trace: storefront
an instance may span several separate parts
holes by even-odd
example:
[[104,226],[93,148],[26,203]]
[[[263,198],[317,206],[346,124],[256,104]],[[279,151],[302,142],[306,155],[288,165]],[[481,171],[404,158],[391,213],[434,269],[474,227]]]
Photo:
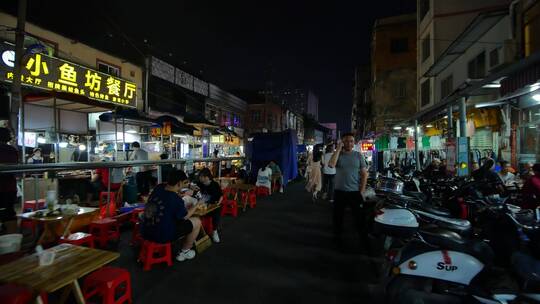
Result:
[[[137,108],[136,94],[137,90],[136,84],[112,75],[106,74],[72,62],[40,53],[30,53],[23,56],[21,73],[22,91],[24,110],[21,114],[24,123],[19,125],[19,129],[24,129],[24,136],[19,136],[19,144],[26,147],[25,154],[31,157],[32,149],[41,148],[44,155],[43,162],[78,161],[89,161],[88,156],[97,145],[95,118],[92,114],[104,112],[120,108]],[[0,81],[5,82],[6,88],[13,79],[13,62],[10,58],[14,58],[13,45],[6,43],[1,43],[0,50],[3,59],[0,63]]]

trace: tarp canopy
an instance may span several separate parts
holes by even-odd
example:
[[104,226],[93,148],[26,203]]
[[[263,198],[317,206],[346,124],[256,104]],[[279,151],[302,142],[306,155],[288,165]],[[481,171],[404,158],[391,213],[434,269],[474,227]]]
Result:
[[151,125],[156,124],[156,121],[139,113],[136,109],[126,109],[122,110],[119,110],[115,112],[107,112],[100,115],[99,119],[104,122],[114,122],[115,117],[118,123],[120,123],[122,119],[128,124],[143,125]]
[[197,129],[192,126],[184,123],[175,118],[175,117],[167,115],[163,115],[157,118],[156,117],[156,122],[161,126],[163,127],[164,123],[168,122],[171,123],[171,127],[173,135],[174,134],[188,134],[193,135],[193,131]]
[[295,129],[276,133],[258,133],[253,135],[253,139],[248,145],[248,156],[251,160],[252,164],[251,177],[256,180],[258,170],[272,160],[276,162],[282,171],[284,184],[296,178],[298,173],[297,162],[297,137]]

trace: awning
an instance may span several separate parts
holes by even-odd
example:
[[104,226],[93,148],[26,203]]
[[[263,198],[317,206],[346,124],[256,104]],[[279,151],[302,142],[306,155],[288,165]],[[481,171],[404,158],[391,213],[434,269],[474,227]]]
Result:
[[155,120],[140,114],[137,110],[133,109],[129,109],[125,110],[119,110],[115,112],[109,112],[101,114],[99,117],[100,120],[106,122],[114,122],[116,117],[117,123],[121,121],[127,124],[133,125],[146,126],[152,126],[158,124]]
[[184,121],[185,123],[196,127],[211,128],[218,128],[220,127],[211,122],[201,115],[199,114],[186,113],[184,116]]
[[436,76],[443,71],[466,51],[470,47],[474,44],[487,32],[501,20],[505,16],[509,13],[507,9],[479,14],[458,37],[457,37],[423,76],[426,77],[431,77]]
[[163,115],[161,116],[156,118],[155,121],[161,126],[162,126],[167,122],[171,123],[173,131],[175,134],[174,130],[185,130],[193,132],[197,129],[192,126],[184,123],[175,118],[175,117],[167,115]]
[[494,73],[479,81],[472,83],[465,87],[456,91],[452,94],[448,96],[441,101],[430,107],[416,113],[409,121],[413,121],[425,116],[436,115],[461,98],[473,95],[479,90],[481,90],[484,85],[489,84],[499,79],[505,78],[523,71],[530,67],[540,63],[540,52],[538,52],[520,60],[505,68]]

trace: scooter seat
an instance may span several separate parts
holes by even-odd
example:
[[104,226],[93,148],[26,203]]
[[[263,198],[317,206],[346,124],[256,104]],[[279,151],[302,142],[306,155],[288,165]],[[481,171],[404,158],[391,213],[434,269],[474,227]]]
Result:
[[438,228],[434,228],[427,230],[421,230],[420,233],[425,241],[442,249],[457,251],[469,254],[477,258],[485,264],[492,264],[494,256],[492,249],[485,242],[474,240],[469,240],[462,237],[462,236],[455,232]]
[[512,264],[514,269],[520,277],[526,281],[540,282],[540,261],[536,259],[529,255],[525,254],[521,252],[517,252],[512,255]]
[[446,209],[430,206],[424,204],[423,206],[422,204],[422,209],[423,209],[427,212],[429,212],[439,216],[446,217],[450,217],[451,215],[450,211]]

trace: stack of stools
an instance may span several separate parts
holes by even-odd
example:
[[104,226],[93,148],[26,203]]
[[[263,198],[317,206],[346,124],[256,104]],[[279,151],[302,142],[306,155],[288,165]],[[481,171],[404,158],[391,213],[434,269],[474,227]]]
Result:
[[[29,304],[35,302],[36,297],[32,290],[26,287],[15,284],[0,285],[0,303],[19,304]],[[42,302],[46,304],[48,302],[46,293],[41,293],[40,295]]]
[[229,214],[233,216],[233,217],[237,217],[238,213],[237,192],[236,190],[229,188],[225,188],[223,191],[222,207],[221,211],[221,215],[223,216]]
[[75,232],[77,233],[73,233],[66,237],[62,236],[59,241],[59,243],[68,243],[73,245],[82,246],[86,246],[92,248],[94,248],[94,236],[91,234],[86,233],[82,232]]
[[117,220],[109,218],[105,218],[103,219],[92,221],[89,227],[89,231],[95,238],[98,242],[100,247],[106,247],[107,243],[112,240],[119,240],[120,236],[119,225]]
[[255,208],[256,206],[256,193],[254,189],[250,190],[249,190],[247,194],[248,196],[248,201],[250,208]]
[[109,304],[118,304],[126,302],[132,303],[131,292],[131,281],[129,272],[123,269],[114,267],[106,266],[90,274],[84,279],[83,292],[85,300],[87,300],[93,297],[98,296],[102,298],[102,303]]
[[110,197],[109,214],[107,214],[107,201],[109,196],[109,192],[104,191],[106,192],[100,192],[99,199],[99,203],[100,215],[101,217],[105,217],[112,216],[116,214],[117,206],[116,207],[117,197],[118,193],[113,191],[110,192]]
[[172,266],[172,262],[171,243],[164,243],[166,244],[156,243],[144,239],[139,256],[139,261],[143,262],[143,270],[146,271],[150,270],[154,264],[165,263],[169,266]]

